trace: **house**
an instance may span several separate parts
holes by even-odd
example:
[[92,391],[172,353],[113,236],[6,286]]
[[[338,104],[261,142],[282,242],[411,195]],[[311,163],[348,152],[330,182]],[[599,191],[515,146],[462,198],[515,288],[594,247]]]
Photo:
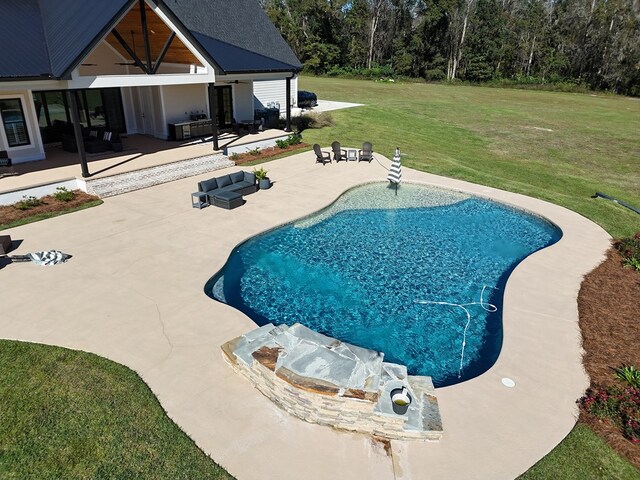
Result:
[[233,121],[253,121],[255,109],[278,105],[289,126],[292,104],[295,100],[300,62],[255,0],[0,0],[0,15],[3,20],[3,45],[0,51],[0,150],[6,150],[15,163],[46,159],[45,145],[65,139],[77,150],[83,176],[89,176],[83,139],[89,130],[95,136],[97,130],[123,134],[143,134],[167,140],[172,125],[190,121],[191,117],[215,119],[204,123],[203,131],[213,137],[213,149],[218,151],[218,131],[231,126]]

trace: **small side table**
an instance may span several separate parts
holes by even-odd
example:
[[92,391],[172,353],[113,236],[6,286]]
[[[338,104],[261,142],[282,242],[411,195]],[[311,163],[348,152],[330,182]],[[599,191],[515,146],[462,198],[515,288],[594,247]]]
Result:
[[357,150],[353,149],[349,149],[347,152],[347,160],[350,161],[356,161],[357,159]]
[[208,201],[208,197],[206,193],[200,191],[191,193],[192,207],[195,208],[201,209],[210,205]]

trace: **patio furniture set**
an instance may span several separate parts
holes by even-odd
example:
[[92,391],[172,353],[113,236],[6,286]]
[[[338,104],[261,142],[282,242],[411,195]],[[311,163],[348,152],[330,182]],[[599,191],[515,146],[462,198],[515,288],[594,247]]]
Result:
[[211,205],[227,209],[232,209],[240,206],[244,203],[243,196],[254,193],[258,190],[255,174],[253,172],[241,171],[213,178],[198,183],[198,191],[191,194],[192,200],[192,207],[200,209]]
[[[110,131],[103,129],[88,129],[83,126],[83,142],[86,153],[100,153],[109,151],[120,152],[123,150],[123,144],[120,135],[116,132]],[[68,135],[62,135],[61,140],[63,150],[71,152],[77,152],[77,144],[74,136]]]
[[364,142],[362,148],[358,150],[354,149],[343,149],[338,141],[334,141],[331,146],[332,148],[332,152],[328,152],[322,151],[319,144],[314,144],[313,149],[316,155],[316,162],[324,164],[331,163],[333,153],[333,159],[336,163],[342,160],[347,161],[366,161],[370,162],[373,158],[373,150],[371,142]]

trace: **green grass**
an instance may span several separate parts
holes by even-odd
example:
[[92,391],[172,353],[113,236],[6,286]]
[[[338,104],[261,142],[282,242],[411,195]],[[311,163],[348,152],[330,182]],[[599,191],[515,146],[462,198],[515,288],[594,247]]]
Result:
[[562,443],[519,478],[519,480],[546,480],[551,479],[574,480],[600,480],[609,479],[632,480],[640,480],[640,471],[636,469],[629,463],[620,457],[599,437],[587,426],[578,423]]
[[56,347],[2,340],[0,344],[0,363],[3,367],[0,377],[0,478],[7,479],[89,479],[113,478],[126,479],[225,479],[232,478],[206,455],[168,418],[150,389],[132,370],[95,355]]
[[2,230],[16,227],[58,216],[74,212],[100,205],[104,202],[101,200],[93,200],[78,206],[60,211],[44,213],[34,215],[10,222],[4,223],[0,223],[0,230]]
[[336,139],[346,146],[358,146],[368,140],[373,142],[375,150],[391,159],[396,145],[403,151],[403,164],[413,168],[537,197],[569,208],[593,220],[615,237],[629,236],[640,229],[640,215],[610,201],[590,198],[598,190],[640,208],[640,100],[624,97],[432,84],[406,83],[387,83],[359,80],[312,77],[302,76],[299,88],[316,92],[319,98],[366,104],[362,107],[331,112],[335,126],[303,132],[304,142],[326,146]]

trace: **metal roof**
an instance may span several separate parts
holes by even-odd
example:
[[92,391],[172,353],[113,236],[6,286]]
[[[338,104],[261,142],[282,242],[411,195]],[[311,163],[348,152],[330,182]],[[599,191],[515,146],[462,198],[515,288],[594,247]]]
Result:
[[42,24],[40,20],[40,12],[37,0],[0,0],[0,15],[3,19],[1,28],[2,34],[2,45],[0,49],[0,77],[45,77],[50,75],[51,71]]
[[[42,78],[65,78],[88,54],[91,50],[113,27],[119,18],[136,0],[0,0],[0,15],[2,19],[3,46],[0,50],[0,78],[11,79]],[[172,18],[180,29],[194,40],[195,47],[226,73],[242,73],[280,71],[299,71],[301,64],[259,5],[256,0],[155,0],[156,4]]]
[[54,77],[62,77],[88,54],[95,41],[100,39],[106,35],[118,16],[133,2],[129,0],[40,0],[41,21],[45,35],[51,66],[51,71]]
[[230,73],[268,71],[288,71],[301,69],[302,65],[256,0],[164,0],[159,3],[169,8],[200,44],[224,71]]

